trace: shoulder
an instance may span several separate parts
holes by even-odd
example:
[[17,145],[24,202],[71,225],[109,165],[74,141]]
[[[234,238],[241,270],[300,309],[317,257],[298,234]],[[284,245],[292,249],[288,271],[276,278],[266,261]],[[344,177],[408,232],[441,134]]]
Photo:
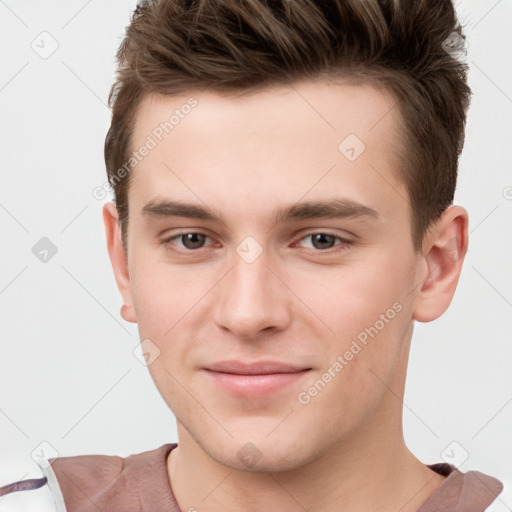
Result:
[[123,457],[112,455],[79,455],[45,459],[38,462],[39,466],[38,478],[29,478],[10,482],[0,487],[0,508],[2,512],[19,512],[27,510],[36,510],[42,512],[63,512],[78,509],[85,499],[93,502],[97,500],[101,502],[110,500],[119,493],[121,487],[125,489],[127,499],[134,503],[139,501],[139,485],[135,485],[146,475],[159,475],[167,477],[165,463],[168,454],[177,444],[166,444],[156,449]]
[[49,459],[50,464],[45,473],[55,499],[64,501],[68,511],[77,510],[90,510],[93,503],[94,507],[105,510],[122,510],[126,512],[138,512],[143,506],[149,510],[170,510],[169,507],[160,507],[161,496],[172,504],[174,500],[168,479],[166,465],[167,455],[177,444],[166,444],[156,449],[123,457],[111,455],[82,455]]
[[142,470],[147,471],[153,468],[163,468],[168,454],[177,444],[166,444],[155,449],[123,457],[115,455],[80,455],[59,457],[54,459],[48,459],[48,466],[42,469],[50,484],[52,479],[56,477],[61,485],[72,484],[79,481],[89,490],[90,486],[98,487],[107,485],[120,478],[128,478],[133,474],[138,473]]
[[466,472],[462,472],[453,465],[446,463],[439,463],[427,466],[432,470],[446,477],[444,482],[424,504],[417,512],[430,512],[438,509],[442,505],[445,510],[463,510],[466,512],[481,512],[485,511],[492,512],[496,509],[497,503],[496,499],[502,491],[504,486],[501,481],[494,477],[475,470],[471,470]]

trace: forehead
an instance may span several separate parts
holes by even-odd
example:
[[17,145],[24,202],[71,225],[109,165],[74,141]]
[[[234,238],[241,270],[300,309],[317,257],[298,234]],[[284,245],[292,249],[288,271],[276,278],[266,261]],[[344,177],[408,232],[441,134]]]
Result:
[[[165,195],[178,196],[197,202],[202,197],[214,197],[218,204],[240,212],[251,204],[254,209],[266,207],[273,200],[293,202],[306,195],[311,199],[329,194],[344,195],[363,202],[373,199],[376,183],[380,186],[383,198],[396,201],[397,191],[406,194],[398,172],[401,163],[398,154],[401,148],[394,98],[388,92],[366,85],[306,81],[241,93],[193,92],[176,96],[149,95],[141,103],[137,112],[132,141],[132,151],[139,151],[144,146],[151,147],[134,167],[129,194],[130,205],[142,206],[142,201]],[[392,187],[385,190],[382,186],[387,179]]]

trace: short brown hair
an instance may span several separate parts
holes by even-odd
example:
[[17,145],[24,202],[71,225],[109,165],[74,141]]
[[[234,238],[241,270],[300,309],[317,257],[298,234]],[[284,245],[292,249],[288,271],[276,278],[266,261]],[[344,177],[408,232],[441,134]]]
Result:
[[105,159],[109,182],[113,188],[125,251],[128,223],[128,206],[127,195],[131,173],[117,173],[129,160],[135,115],[142,98],[151,93],[173,95],[207,88],[218,92],[249,89],[292,82],[328,74],[385,87],[394,94],[403,121],[404,135],[403,154],[407,163],[401,171],[412,208],[411,228],[415,249],[420,250],[423,236],[430,225],[452,203],[456,184],[458,160],[463,145],[466,114],[471,92],[467,84],[467,66],[458,60],[455,46],[464,40],[451,0],[142,0],[137,6],[117,54],[118,72],[109,97],[112,114],[112,122],[105,141]]

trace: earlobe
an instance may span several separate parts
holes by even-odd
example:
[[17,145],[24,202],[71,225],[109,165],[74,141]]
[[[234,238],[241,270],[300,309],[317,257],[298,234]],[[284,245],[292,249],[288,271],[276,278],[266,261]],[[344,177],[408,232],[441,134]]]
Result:
[[106,234],[107,246],[114,273],[115,279],[123,300],[124,304],[121,309],[121,316],[128,322],[136,323],[136,317],[133,305],[129,272],[127,259],[123,247],[118,219],[118,213],[114,203],[108,202],[103,207],[103,216]]
[[133,305],[129,305],[123,304],[120,311],[122,318],[128,322],[136,323],[136,318],[134,310]]
[[428,322],[440,317],[448,308],[453,298],[460,275],[468,244],[468,215],[464,208],[457,206],[451,206],[445,211],[425,237],[422,254],[423,266],[426,270],[423,281],[417,290],[413,314],[415,321]]

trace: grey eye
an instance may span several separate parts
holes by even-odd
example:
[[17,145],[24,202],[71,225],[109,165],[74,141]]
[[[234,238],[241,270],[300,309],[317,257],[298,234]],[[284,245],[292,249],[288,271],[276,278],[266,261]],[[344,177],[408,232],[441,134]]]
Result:
[[335,243],[337,237],[328,234],[322,233],[318,233],[311,236],[310,234],[313,247],[317,249],[328,249],[334,247]]
[[187,233],[180,236],[183,246],[189,249],[196,249],[200,248],[204,245],[207,238],[206,235],[199,233]]

